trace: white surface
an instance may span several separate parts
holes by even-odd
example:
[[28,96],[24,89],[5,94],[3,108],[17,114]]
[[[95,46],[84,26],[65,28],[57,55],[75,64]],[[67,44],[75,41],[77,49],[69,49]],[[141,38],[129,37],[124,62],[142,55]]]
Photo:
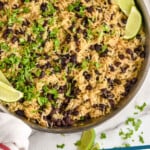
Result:
[[0,143],[2,143],[7,146],[12,150],[27,150],[29,145],[29,143],[28,138],[31,133],[31,129],[19,119],[16,118],[16,117],[9,115],[5,113],[1,113],[0,111]]
[[[143,130],[143,135],[145,143],[146,144],[150,144],[150,132],[149,128],[150,118],[149,116],[150,114],[150,70],[148,74],[143,86],[137,95],[127,107],[114,117],[100,126],[96,128],[95,128],[97,136],[96,140],[103,148],[120,146],[124,143],[129,143],[132,145],[139,145],[141,144],[138,139],[138,137],[141,133]],[[54,134],[38,132],[34,132],[34,133],[30,138],[30,146],[29,150],[57,150],[56,144],[65,144],[65,146],[63,150],[74,150],[78,149],[74,146],[74,143],[78,140],[79,140],[81,133],[77,133],[65,135]],[[134,134],[133,138],[132,139],[128,141],[124,141],[120,138],[118,134],[120,130],[120,129],[124,129],[127,128],[125,124],[124,123],[127,118],[131,116],[132,116],[135,111],[135,105],[140,105],[144,102],[148,103],[146,108],[142,113],[135,116],[133,117],[140,118],[142,121],[142,125],[138,132]],[[107,136],[108,137],[104,140],[100,140],[100,136],[101,132],[105,132]],[[143,0],[147,3],[147,7],[150,8],[150,1],[148,0]],[[131,140],[135,140],[134,142]]]

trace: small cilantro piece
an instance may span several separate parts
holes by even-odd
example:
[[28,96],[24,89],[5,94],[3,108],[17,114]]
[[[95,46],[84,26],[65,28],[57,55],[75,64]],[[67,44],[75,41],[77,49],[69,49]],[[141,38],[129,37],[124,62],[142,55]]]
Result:
[[107,137],[105,133],[101,133],[100,138],[102,139],[106,139]]
[[11,50],[10,49],[10,48],[5,42],[1,42],[0,45],[0,50],[7,51]]
[[46,104],[47,104],[48,100],[46,97],[39,97],[38,100],[39,105],[42,106]]
[[57,143],[57,148],[63,149],[65,146],[65,144],[58,145]]
[[82,69],[87,69],[88,67],[89,62],[87,60],[83,60],[81,65]]
[[59,29],[55,28],[50,32],[50,35],[49,33],[50,38],[55,38],[53,39],[57,38],[58,30]]
[[135,120],[137,119],[132,118],[128,118],[126,121],[127,126],[130,122],[131,123],[135,130],[135,131],[139,131],[138,130],[140,127],[142,123],[143,122],[139,119]]
[[56,99],[58,98],[58,91],[54,88],[53,88],[49,90],[49,93],[53,95],[55,100]]
[[23,7],[22,13],[29,13],[30,11],[31,10],[27,7]]
[[77,0],[76,2],[69,5],[68,7],[68,11],[73,12],[81,16],[84,16],[85,6],[83,6],[81,2],[79,1],[81,0]]
[[60,43],[59,39],[56,38],[54,41],[54,50],[57,51],[59,49]]
[[140,141],[143,145],[144,144],[144,140],[142,136],[140,134],[139,136],[139,143]]
[[81,141],[79,140],[75,142],[74,145],[76,146],[80,146],[81,145]]
[[125,143],[124,142],[123,147],[129,147],[132,146],[128,143]]
[[127,128],[127,130],[129,131],[125,132],[121,129],[119,132],[119,136],[123,139],[125,140],[131,138],[134,132],[132,129]]
[[146,105],[145,101],[141,106],[137,105],[134,107],[137,109],[141,112],[145,109]]

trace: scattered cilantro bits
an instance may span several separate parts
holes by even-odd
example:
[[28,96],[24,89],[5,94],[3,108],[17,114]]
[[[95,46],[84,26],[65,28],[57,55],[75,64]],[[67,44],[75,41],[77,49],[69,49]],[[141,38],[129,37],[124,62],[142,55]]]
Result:
[[56,147],[60,149],[63,149],[65,146],[65,144],[62,144],[58,145],[57,143]]
[[100,138],[101,139],[106,139],[107,137],[105,133],[101,133]]

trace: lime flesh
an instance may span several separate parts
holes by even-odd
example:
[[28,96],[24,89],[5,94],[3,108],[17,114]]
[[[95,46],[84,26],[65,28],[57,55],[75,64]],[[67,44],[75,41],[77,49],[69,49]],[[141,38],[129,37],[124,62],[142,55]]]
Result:
[[142,24],[142,17],[140,13],[136,7],[134,6],[133,5],[129,16],[127,22],[125,29],[125,34],[124,39],[131,39],[136,36],[140,29]]
[[0,70],[0,81],[6,84],[11,86],[11,85],[2,72]]
[[23,97],[23,93],[21,93],[21,92],[16,90],[12,87],[0,81],[0,100],[7,102],[14,102],[22,98]]
[[78,150],[91,150],[92,147],[94,143],[96,135],[95,134],[95,130],[93,129],[91,129],[83,132],[80,140],[81,144],[79,145]]
[[135,6],[135,4],[134,0],[118,0],[116,1],[122,11],[128,16],[129,16],[132,6]]

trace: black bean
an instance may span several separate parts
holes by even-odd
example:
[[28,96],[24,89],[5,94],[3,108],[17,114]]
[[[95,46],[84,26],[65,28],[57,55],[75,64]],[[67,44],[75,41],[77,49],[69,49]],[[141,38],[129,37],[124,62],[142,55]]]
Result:
[[26,100],[23,98],[22,98],[18,101],[21,103],[22,103]]
[[48,100],[53,100],[53,98],[51,94],[48,94],[47,96]]
[[76,32],[79,33],[83,33],[83,31],[80,27],[78,28],[77,28]]
[[115,69],[113,65],[109,65],[110,71],[113,72],[115,71]]
[[140,54],[142,50],[142,46],[139,46],[135,48],[134,51],[137,55],[141,55]]
[[60,86],[58,91],[60,92],[58,93],[64,93],[65,92],[67,87],[66,86],[65,84],[64,86]]
[[4,3],[0,1],[0,9],[1,11],[4,7]]
[[43,78],[45,76],[45,72],[43,70],[40,75],[40,78]]
[[68,44],[71,40],[71,35],[68,33],[66,36],[65,40]]
[[94,10],[93,6],[88,7],[86,8],[87,12],[92,13]]
[[16,113],[16,114],[22,117],[25,117],[25,114],[23,110],[18,110],[14,112]]
[[123,54],[120,54],[118,55],[119,59],[123,60],[125,57]]
[[116,106],[115,103],[115,101],[110,99],[109,102],[110,105],[113,110]]
[[78,35],[76,33],[74,36],[74,41],[77,42],[79,41]]
[[114,64],[117,68],[118,67],[121,65],[121,62],[115,61]]
[[30,24],[30,22],[26,19],[22,22],[22,26],[29,26]]
[[104,104],[99,104],[98,107],[101,111],[105,111],[106,109],[106,105]]
[[77,64],[77,55],[76,54],[72,54],[70,57],[70,62],[75,63],[73,64]]
[[86,30],[83,30],[83,37],[86,39],[88,36],[88,34]]
[[120,67],[121,71],[121,73],[125,73],[129,67],[129,65],[124,65],[126,66]]
[[89,48],[89,49],[94,50],[95,50],[95,46],[93,45],[92,44]]
[[89,23],[88,18],[89,17],[85,16],[82,21],[83,26],[88,27]]
[[90,80],[91,79],[91,75],[86,71],[83,72],[83,76],[84,76],[86,80]]
[[94,46],[96,51],[100,51],[102,49],[102,45],[98,44],[95,44]]
[[93,71],[98,75],[102,75],[101,74],[97,69]]
[[114,82],[119,85],[121,84],[121,80],[116,78],[115,80],[114,78]]
[[105,88],[104,88],[102,89],[101,90],[101,97],[106,98],[104,99],[109,99],[109,100],[114,98],[114,94],[109,91]]
[[40,10],[44,12],[47,10],[47,3],[45,3],[43,2],[40,7]]
[[11,40],[12,43],[14,43],[18,41],[18,37],[14,36],[13,36]]
[[10,33],[12,33],[12,29],[7,28],[4,32],[2,36],[4,39],[7,39]]
[[129,48],[127,48],[126,51],[126,53],[131,55],[132,54],[133,54],[132,50]]
[[109,85],[109,86],[113,87],[114,85],[114,80],[110,78],[108,78],[107,81]]
[[133,85],[136,84],[137,80],[137,79],[136,77],[134,78],[130,81],[132,85],[133,83]]
[[86,90],[92,90],[92,86],[90,84],[86,86]]
[[121,18],[121,22],[124,24],[128,23],[127,22],[127,19],[125,18]]
[[140,54],[141,59],[142,58],[145,58],[146,54],[145,51],[142,51]]
[[138,34],[136,35],[136,39],[141,40],[141,36],[142,35]]
[[76,109],[74,109],[72,113],[72,115],[77,116],[79,113],[80,112]]

